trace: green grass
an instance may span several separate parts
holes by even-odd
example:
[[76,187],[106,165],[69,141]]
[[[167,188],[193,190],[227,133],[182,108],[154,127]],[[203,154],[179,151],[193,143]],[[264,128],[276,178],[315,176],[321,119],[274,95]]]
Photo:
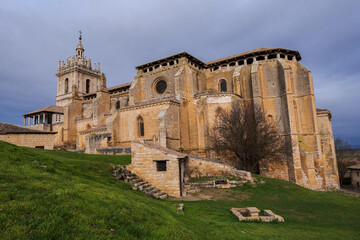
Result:
[[[185,215],[178,214],[176,207],[178,202],[150,199],[141,192],[132,190],[129,184],[114,179],[110,174],[111,164],[129,164],[130,156],[87,155],[58,151],[24,148],[0,142],[0,239],[359,239],[360,231],[360,199],[337,192],[315,192],[284,181],[266,178],[261,178],[266,182],[255,187],[249,185],[239,188],[230,189],[234,195],[227,200],[185,202]],[[286,223],[240,223],[229,211],[231,207],[246,207],[255,206],[262,210],[269,209],[285,218]],[[218,189],[218,194],[222,193],[223,189]],[[239,195],[249,196],[239,198]]]

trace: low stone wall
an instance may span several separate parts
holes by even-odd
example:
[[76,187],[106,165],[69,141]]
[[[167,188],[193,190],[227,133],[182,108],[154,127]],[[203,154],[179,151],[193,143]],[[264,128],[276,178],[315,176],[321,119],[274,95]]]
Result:
[[81,153],[85,153],[85,149],[76,149],[74,150],[67,150],[71,152]]
[[46,149],[51,149],[51,151],[54,147],[54,135],[56,134],[7,134],[5,135],[0,135],[0,140],[8,142],[19,146],[30,147],[35,148],[33,147],[38,147]]
[[97,148],[96,151],[98,154],[113,155],[130,155],[131,153],[131,148],[129,147],[109,147],[107,148]]
[[191,177],[196,177],[219,176],[232,176],[248,180],[249,181],[253,181],[253,179],[250,172],[239,170],[233,167],[222,162],[218,162],[214,160],[188,155],[188,161],[186,161],[186,176]]
[[229,188],[241,186],[249,181],[245,180],[237,181],[229,181],[226,176],[222,179],[212,180],[204,182],[188,182],[184,184],[184,193],[183,193],[185,196],[191,193],[197,193],[202,191],[202,189],[207,188]]

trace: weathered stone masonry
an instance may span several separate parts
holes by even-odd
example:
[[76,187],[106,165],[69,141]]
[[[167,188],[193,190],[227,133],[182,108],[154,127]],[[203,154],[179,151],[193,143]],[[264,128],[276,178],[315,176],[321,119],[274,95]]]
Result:
[[[213,155],[208,149],[205,128],[215,122],[216,111],[228,109],[232,103],[245,102],[261,106],[265,111],[268,117],[279,121],[281,134],[292,144],[291,155],[283,164],[264,162],[260,170],[262,175],[288,180],[311,189],[324,190],[330,187],[339,187],[330,112],[316,108],[312,78],[309,70],[299,63],[301,56],[298,51],[279,48],[261,48],[205,63],[185,52],[137,66],[137,74],[132,82],[107,88],[105,75],[100,73],[100,64],[91,65],[91,60],[85,57],[81,38],[74,56],[60,63],[57,71],[58,83],[56,106],[63,109],[63,115],[51,124],[52,131],[56,132],[54,147],[82,150],[88,153],[104,153],[117,152],[105,148],[129,147],[133,141],[140,140],[174,150],[201,157],[209,157]],[[197,175],[197,169],[203,168],[197,163],[192,165],[190,160],[187,174]],[[138,164],[139,169],[144,165]]]

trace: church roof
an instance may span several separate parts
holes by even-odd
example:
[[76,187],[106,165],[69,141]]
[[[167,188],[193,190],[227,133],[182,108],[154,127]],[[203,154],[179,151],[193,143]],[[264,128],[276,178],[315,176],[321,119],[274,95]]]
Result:
[[179,53],[154,61],[141,65],[135,67],[139,70],[147,68],[153,66],[168,62],[168,61],[177,59],[183,57],[185,57],[202,68],[207,68],[212,67],[226,63],[232,61],[244,59],[251,57],[260,56],[264,54],[274,54],[281,53],[294,55],[299,62],[301,60],[301,56],[299,52],[295,50],[286,49],[282,48],[267,48],[261,47],[263,48],[259,48],[245,52],[230,56],[211,61],[205,63],[189,54],[186,52]]
[[122,84],[107,88],[110,93],[117,91],[117,90],[130,88],[130,87],[132,83],[133,82],[128,82],[130,83],[126,83]]
[[92,128],[87,129],[79,132],[80,133],[86,133],[95,132],[99,132],[107,130],[107,127],[105,125],[101,125],[103,126],[100,126]]
[[285,53],[291,53],[295,55],[297,60],[301,60],[301,56],[299,52],[294,50],[279,48],[269,48],[261,47],[263,48],[259,48],[241,53],[222,58],[219,59],[206,62],[207,65],[217,65],[217,63],[221,64],[229,61],[235,59],[244,59],[248,57],[256,56],[264,54],[268,54]]
[[51,113],[57,113],[64,114],[64,107],[51,105],[46,107],[45,107],[34,111],[23,115],[26,117],[27,116],[34,115],[40,113],[46,113],[44,112]]
[[194,57],[186,52],[181,52],[158,60],[147,63],[142,65],[136,66],[137,71],[138,70],[146,68],[151,66],[160,64],[183,57],[185,57],[189,59],[191,61],[197,64],[202,67],[206,67],[204,62]]
[[38,130],[22,127],[15,125],[7,123],[0,123],[0,135],[11,134],[56,134],[56,132],[50,132]]

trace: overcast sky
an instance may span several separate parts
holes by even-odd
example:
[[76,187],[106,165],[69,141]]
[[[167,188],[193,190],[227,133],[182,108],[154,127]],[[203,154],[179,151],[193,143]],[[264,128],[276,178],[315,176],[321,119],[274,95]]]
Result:
[[300,1],[280,0],[221,0],[216,1],[206,0],[177,1],[165,0],[150,0],[138,1],[132,0],[96,1],[64,0],[58,1],[42,0],[0,0],[0,121],[23,125],[23,114],[55,103],[58,61],[75,54],[79,30],[83,31],[83,44],[85,48],[85,56],[90,57],[93,62],[101,62],[101,70],[107,75],[108,87],[132,81],[136,74],[135,66],[180,52],[186,51],[202,61],[208,61],[262,47],[278,47],[298,50],[302,57],[301,63],[312,71],[317,108],[327,108],[331,110],[334,135],[348,141],[353,145],[360,145],[360,65],[360,1],[340,0],[304,0]]

